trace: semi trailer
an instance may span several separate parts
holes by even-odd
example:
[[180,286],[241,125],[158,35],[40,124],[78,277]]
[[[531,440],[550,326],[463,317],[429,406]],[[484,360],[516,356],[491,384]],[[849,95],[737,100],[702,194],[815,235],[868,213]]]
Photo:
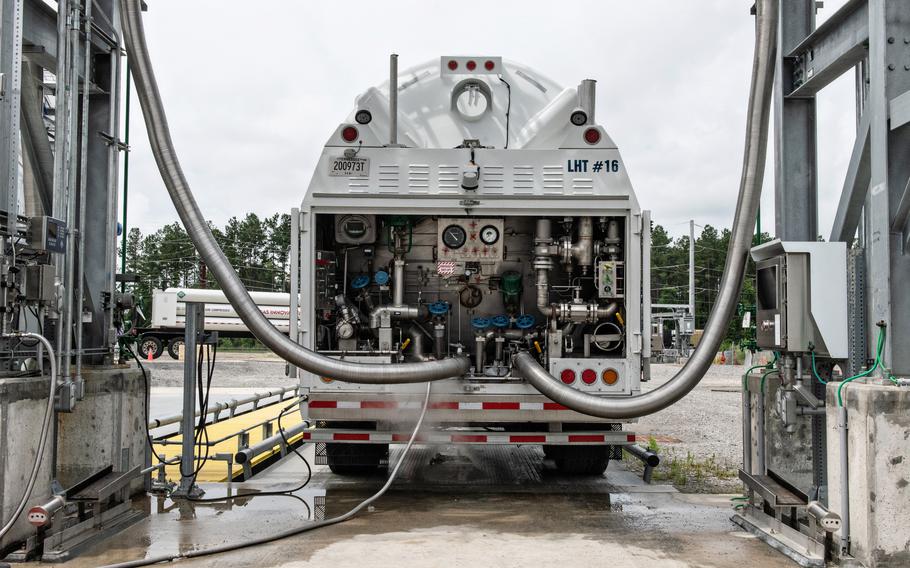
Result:
[[[240,318],[221,290],[213,289],[199,289],[172,287],[165,290],[155,289],[152,296],[152,315],[149,327],[139,327],[134,330],[139,337],[137,346],[140,357],[156,359],[166,351],[172,358],[178,359],[180,347],[184,344],[184,338],[186,319],[186,303],[191,302],[204,304],[204,328],[209,331],[217,331],[220,337],[235,338],[253,338],[254,336]],[[290,326],[290,294],[277,292],[249,292],[260,311],[279,331],[288,334]]]
[[[630,420],[592,418],[549,400],[525,380],[514,361],[525,352],[564,384],[597,397],[633,398],[649,371],[650,341],[649,269],[650,215],[640,208],[617,145],[595,118],[595,80],[583,80],[577,88],[564,88],[532,68],[497,57],[442,57],[397,74],[397,56],[392,56],[390,80],[359,95],[348,118],[339,124],[326,143],[300,207],[292,211],[290,314],[289,335],[306,348],[343,361],[384,364],[441,360],[465,354],[472,362],[467,372],[434,383],[427,422],[433,424],[419,439],[428,444],[490,444],[539,445],[560,470],[571,473],[601,473],[636,436],[627,429]],[[419,411],[426,386],[415,384],[355,384],[331,375],[293,369],[307,398],[302,411],[318,427],[304,435],[320,445],[319,455],[337,474],[374,470],[388,462],[389,445],[405,442],[408,419]]]

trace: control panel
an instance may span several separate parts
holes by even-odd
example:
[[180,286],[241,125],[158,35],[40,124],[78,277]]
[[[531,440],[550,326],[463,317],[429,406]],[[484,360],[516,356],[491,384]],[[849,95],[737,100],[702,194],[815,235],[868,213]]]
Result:
[[597,263],[597,268],[595,276],[595,281],[598,292],[598,297],[604,299],[621,298],[624,296],[623,291],[624,278],[623,265],[623,261],[601,261]]
[[504,251],[503,243],[504,233],[504,223],[501,219],[455,218],[440,218],[438,224],[437,258],[441,261],[503,261]]

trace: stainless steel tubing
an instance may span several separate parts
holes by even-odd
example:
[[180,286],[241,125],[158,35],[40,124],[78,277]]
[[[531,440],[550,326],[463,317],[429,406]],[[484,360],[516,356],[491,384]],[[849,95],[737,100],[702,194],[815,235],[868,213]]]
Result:
[[742,424],[743,470],[750,475],[754,473],[752,470],[752,432],[751,428],[752,416],[751,392],[748,387],[748,376],[743,378],[742,401]]
[[389,99],[390,127],[390,146],[394,147],[398,145],[398,54],[390,54],[390,61]]
[[848,453],[849,449],[848,438],[848,421],[847,408],[841,405],[838,410],[839,444],[840,456],[841,492],[840,515],[842,523],[840,530],[840,534],[841,550],[842,554],[849,554],[850,546],[850,495],[849,472],[849,458]]
[[223,292],[242,320],[257,338],[279,356],[293,365],[318,375],[352,383],[381,384],[416,383],[449,378],[464,375],[470,367],[468,359],[463,357],[417,363],[387,364],[370,364],[346,362],[327,357],[305,348],[275,328],[259,310],[222,251],[215,241],[203,214],[200,210],[182,170],[171,137],[167,119],[147,48],[141,13],[141,0],[121,0],[121,14],[125,40],[137,93],[142,107],[151,146],[160,172],[183,225],[206,264],[223,288]]
[[0,540],[8,533],[22,513],[30,497],[36,481],[44,455],[54,413],[55,396],[57,387],[57,370],[56,357],[51,343],[44,336],[34,333],[17,332],[3,335],[8,338],[28,338],[38,340],[47,351],[50,364],[50,385],[47,403],[37,446],[34,464],[26,485],[26,488],[18,505],[9,519],[0,530]]
[[521,375],[551,400],[584,414],[609,419],[625,419],[645,416],[666,408],[681,399],[697,385],[709,367],[726,333],[731,318],[735,312],[751,246],[761,192],[767,147],[778,21],[777,0],[758,0],[756,19],[756,43],[746,133],[743,169],[737,207],[720,292],[698,346],[687,363],[675,377],[665,384],[650,392],[626,398],[603,398],[588,394],[563,384],[543,369],[530,353],[520,353],[513,360]]

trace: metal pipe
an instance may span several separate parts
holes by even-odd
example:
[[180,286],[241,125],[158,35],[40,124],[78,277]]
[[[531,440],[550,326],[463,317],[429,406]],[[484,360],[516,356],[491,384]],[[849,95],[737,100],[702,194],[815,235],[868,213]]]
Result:
[[[206,413],[206,416],[219,413],[229,409],[234,410],[241,405],[256,403],[264,399],[276,396],[280,399],[266,405],[262,406],[262,408],[285,401],[283,395],[289,392],[297,392],[300,386],[292,386],[262,393],[257,393],[248,397],[240,399],[236,399],[211,405]],[[183,413],[173,415],[160,418],[152,419],[148,424],[149,429],[155,429],[182,421]],[[193,416],[198,417],[202,414],[202,409],[197,409]]]
[[654,452],[635,444],[631,444],[623,447],[624,450],[644,463],[645,467],[643,474],[643,479],[645,483],[650,484],[651,482],[653,471],[660,463],[660,457]]
[[197,346],[199,334],[203,330],[197,327],[202,322],[200,305],[195,303],[187,303],[184,342],[185,347],[183,381],[183,399],[181,427],[181,454],[180,471],[181,477],[179,488],[174,492],[182,496],[194,496],[195,477],[194,473],[195,463],[195,413],[196,403],[195,382],[197,371]]
[[840,457],[839,455],[841,482],[841,494],[840,513],[842,524],[840,532],[841,550],[842,554],[849,554],[850,546],[850,498],[848,446],[848,416],[846,406],[839,406],[838,411],[839,443]]
[[428,360],[425,353],[425,336],[423,331],[417,324],[412,324],[408,330],[408,336],[411,340],[410,345],[410,357],[415,360],[420,361]]
[[464,357],[417,363],[385,364],[354,363],[331,358],[307,349],[275,328],[261,313],[214,238],[204,216],[200,210],[182,170],[172,141],[166,115],[157,85],[146,43],[141,10],[141,0],[121,0],[124,33],[137,93],[142,107],[151,146],[164,182],[184,226],[201,256],[220,284],[225,294],[251,332],[277,355],[292,364],[318,375],[352,383],[375,384],[416,383],[450,378],[464,375],[470,367],[470,361]]
[[393,307],[400,307],[405,305],[405,261],[401,258],[396,258],[393,262]]
[[88,143],[89,99],[89,79],[91,72],[92,9],[94,2],[90,0],[85,1],[85,13],[86,25],[84,45],[84,65],[82,101],[81,132],[80,178],[77,249],[78,253],[75,278],[76,286],[75,297],[77,313],[75,335],[75,351],[76,355],[75,370],[75,377],[76,381],[81,381],[83,338],[84,261],[87,184]]
[[748,375],[743,377],[742,400],[742,426],[743,470],[750,475],[754,474],[752,467],[752,415],[751,392],[748,387]]
[[262,454],[270,451],[277,445],[283,445],[285,438],[289,440],[293,437],[301,433],[309,428],[309,423],[304,421],[290,428],[284,429],[283,434],[280,432],[252,446],[238,451],[234,457],[234,461],[239,464],[250,462],[258,456]]
[[777,12],[777,0],[758,0],[756,7],[756,42],[749,107],[743,169],[738,200],[720,293],[713,308],[701,340],[684,367],[673,379],[654,390],[640,395],[622,398],[604,398],[588,394],[564,384],[545,371],[529,353],[520,353],[513,358],[515,366],[525,379],[553,401],[584,414],[611,419],[627,419],[648,415],[668,407],[688,394],[700,381],[712,363],[718,348],[727,333],[728,325],[736,310],[751,246],[763,179],[768,137],[767,128],[769,120],[776,54]]
[[398,54],[392,53],[390,57],[389,99],[390,135],[390,146],[398,146]]
[[33,490],[44,456],[54,413],[55,397],[57,386],[58,371],[55,354],[51,343],[41,334],[27,332],[16,332],[4,335],[5,338],[25,338],[36,339],[47,351],[50,364],[50,385],[46,407],[36,451],[35,461],[28,479],[22,498],[8,521],[0,529],[0,541],[9,532],[24,510]]
[[756,457],[757,465],[756,475],[766,475],[766,445],[765,422],[765,394],[763,390],[758,396],[758,402],[756,406],[756,412],[758,416],[757,429],[756,435],[757,439]]
[[590,79],[585,79],[580,84],[578,88],[578,95],[579,105],[585,112],[588,119],[587,124],[595,124],[595,107],[596,85],[596,80]]

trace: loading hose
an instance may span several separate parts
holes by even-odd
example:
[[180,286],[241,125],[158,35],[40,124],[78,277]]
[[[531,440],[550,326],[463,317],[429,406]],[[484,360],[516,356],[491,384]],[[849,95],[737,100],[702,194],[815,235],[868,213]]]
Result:
[[469,370],[470,362],[465,356],[432,361],[396,364],[370,364],[347,362],[322,355],[303,347],[274,327],[258,308],[216,241],[192,193],[177,157],[147,47],[141,12],[141,0],[121,0],[121,17],[127,51],[131,61],[130,67],[143,112],[151,147],[163,180],[183,225],[199,253],[220,284],[226,297],[244,323],[257,339],[279,356],[294,365],[318,375],[351,383],[372,384],[418,383],[462,376]]
[[681,399],[697,385],[708,370],[725,335],[738,303],[752,242],[755,223],[760,202],[768,139],[768,131],[776,51],[776,37],[778,21],[777,0],[759,0],[756,4],[756,39],[746,133],[744,160],[737,206],[719,295],[709,317],[704,333],[695,351],[679,373],[668,382],[652,391],[627,398],[603,398],[588,394],[568,386],[552,376],[527,352],[518,354],[513,360],[515,367],[527,381],[543,394],[555,402],[584,414],[607,419],[628,419],[648,415],[668,407]]

